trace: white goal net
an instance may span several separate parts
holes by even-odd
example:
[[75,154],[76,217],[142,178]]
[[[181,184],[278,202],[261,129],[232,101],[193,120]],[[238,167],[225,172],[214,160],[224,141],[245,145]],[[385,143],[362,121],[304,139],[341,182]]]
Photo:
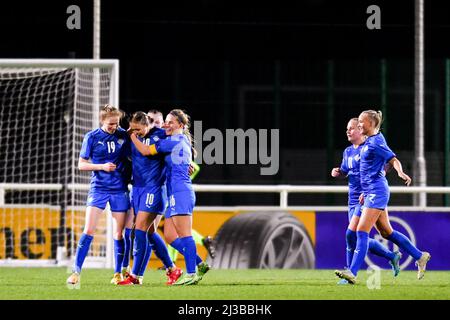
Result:
[[[99,126],[98,113],[100,106],[109,103],[118,106],[118,60],[0,60],[0,265],[61,265],[62,260],[66,265],[74,255],[77,243],[84,226],[85,207],[91,172],[82,172],[77,169],[78,158],[83,138],[87,132]],[[111,223],[106,213],[100,222],[85,266],[110,266],[110,242],[108,232]]]

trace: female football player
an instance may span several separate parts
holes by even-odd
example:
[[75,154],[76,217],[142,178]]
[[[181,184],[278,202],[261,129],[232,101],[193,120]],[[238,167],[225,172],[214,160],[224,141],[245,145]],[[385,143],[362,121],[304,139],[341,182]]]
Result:
[[[117,284],[122,285],[127,285],[140,284],[153,248],[156,254],[163,262],[167,271],[167,275],[169,279],[167,284],[171,284],[177,280],[182,274],[182,270],[176,267],[170,258],[165,244],[161,237],[157,234],[154,224],[155,219],[165,213],[166,201],[164,198],[162,188],[166,179],[166,171],[163,155],[145,156],[140,153],[133,143],[132,148],[132,174],[133,186],[131,194],[132,204],[132,209],[135,215],[135,235],[133,255],[134,257],[133,267],[128,277]],[[151,127],[149,118],[145,112],[136,112],[132,117],[129,130],[132,136],[146,146],[152,145],[158,141],[167,138],[164,130],[155,127]]]
[[411,178],[403,172],[402,165],[393,152],[388,146],[382,133],[379,132],[382,121],[382,115],[381,111],[368,110],[362,112],[359,116],[358,120],[361,131],[367,138],[361,151],[360,168],[361,183],[364,199],[364,208],[359,222],[357,228],[357,240],[355,252],[349,269],[335,272],[338,277],[345,279],[350,283],[355,284],[357,273],[361,266],[367,253],[368,247],[368,235],[372,227],[376,225],[382,236],[394,243],[414,258],[418,267],[418,280],[423,278],[426,266],[431,257],[428,252],[423,252],[416,248],[406,236],[392,228],[389,221],[387,206],[390,194],[387,180],[385,177],[385,168],[388,163],[391,166],[396,170],[399,177],[403,180],[408,187],[411,183]]
[[173,226],[178,237],[169,244],[184,254],[186,265],[186,273],[184,277],[179,279],[174,285],[189,285],[198,283],[201,280],[203,272],[199,270],[199,274],[197,274],[197,265],[199,257],[196,252],[196,247],[195,242],[192,236],[192,215],[195,204],[195,194],[192,187],[192,183],[188,173],[192,155],[192,141],[191,135],[189,129],[190,123],[188,115],[178,109],[174,109],[167,115],[164,127],[169,138],[158,141],[154,144],[147,146],[137,139],[136,135],[131,134],[131,139],[139,151],[144,155],[149,155],[164,154],[166,166],[167,186],[167,191],[169,202],[169,207],[166,213],[165,229],[168,223]]
[[98,221],[108,202],[109,203],[113,219],[113,229],[115,260],[115,274],[112,281],[119,276],[124,254],[124,243],[122,234],[125,221],[125,214],[129,208],[129,204],[127,184],[129,179],[127,167],[130,150],[130,140],[126,131],[118,126],[122,113],[118,108],[110,105],[105,105],[100,112],[101,127],[87,133],[84,138],[80,153],[78,168],[83,171],[92,171],[90,189],[87,200],[86,216],[84,230],[80,238],[76,252],[72,273],[67,280],[68,284],[75,285],[79,283],[81,270],[95,233]]
[[[346,255],[347,269],[351,264],[357,240],[357,236],[356,229],[361,216],[362,208],[359,202],[359,197],[362,192],[360,177],[360,151],[364,145],[365,137],[358,128],[358,118],[353,118],[348,121],[346,133],[348,141],[352,144],[344,150],[341,166],[332,169],[331,175],[336,178],[341,177],[347,177],[349,189],[348,198],[348,216],[349,224],[346,233]],[[380,242],[373,239],[369,239],[369,252],[385,258],[389,261],[393,269],[394,276],[397,276],[400,270],[399,262],[401,257],[401,252],[392,252],[387,249]],[[346,284],[347,280],[343,279],[339,284]]]

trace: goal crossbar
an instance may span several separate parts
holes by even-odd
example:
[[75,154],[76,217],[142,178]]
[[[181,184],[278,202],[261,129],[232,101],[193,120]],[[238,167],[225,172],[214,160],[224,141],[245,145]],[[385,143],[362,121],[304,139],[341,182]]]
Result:
[[119,64],[119,60],[115,59],[52,59],[0,59],[0,68],[12,68],[10,67],[19,68],[25,68],[29,67],[38,68],[58,68],[81,67],[100,68],[109,67],[114,66],[112,67],[118,68]]

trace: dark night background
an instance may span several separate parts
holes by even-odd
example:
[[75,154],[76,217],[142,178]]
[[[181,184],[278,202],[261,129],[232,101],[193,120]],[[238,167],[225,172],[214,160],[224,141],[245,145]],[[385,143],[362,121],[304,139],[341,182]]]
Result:
[[[128,113],[157,107],[166,113],[177,106],[187,110],[193,120],[203,120],[203,130],[210,128],[256,128],[280,128],[280,170],[276,176],[259,176],[259,166],[241,165],[228,166],[220,165],[203,166],[196,183],[255,184],[346,184],[329,178],[330,168],[339,164],[342,152],[347,145],[345,127],[348,119],[369,108],[380,109],[384,103],[386,119],[384,128],[389,144],[403,162],[406,172],[412,174],[414,136],[414,1],[328,1],[322,0],[258,2],[254,1],[103,1],[101,5],[101,58],[120,59],[120,107]],[[93,1],[61,1],[0,3],[0,58],[92,58],[92,31]],[[450,58],[448,9],[440,2],[425,3],[426,147],[429,185],[443,185],[443,170],[445,86],[445,59]],[[277,204],[278,195],[224,195],[198,194],[200,205],[235,204]],[[345,204],[345,195],[290,195],[290,205]],[[66,7],[75,3],[81,7],[81,30],[66,29]],[[381,10],[381,30],[370,30],[366,28],[367,6],[377,4]],[[393,204],[409,203],[411,196],[396,196]],[[435,205],[442,205],[442,196],[429,197]],[[402,183],[392,174],[389,179],[393,185]],[[245,93],[245,100],[239,99],[243,89],[252,87]],[[382,92],[382,79],[387,91]]]

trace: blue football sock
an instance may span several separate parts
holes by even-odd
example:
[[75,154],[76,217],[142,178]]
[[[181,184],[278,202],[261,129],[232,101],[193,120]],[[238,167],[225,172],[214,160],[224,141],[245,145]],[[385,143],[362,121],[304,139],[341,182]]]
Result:
[[416,248],[408,238],[403,234],[399,232],[394,230],[392,234],[387,237],[388,240],[394,243],[400,248],[404,250],[406,252],[416,260],[420,259],[421,255],[422,257],[422,252]]
[[113,272],[117,273],[121,272],[123,260],[124,258],[124,250],[125,248],[124,239],[122,239],[118,240],[114,239],[114,245],[115,265],[115,271]]
[[127,268],[129,265],[130,258],[131,242],[131,235],[132,229],[130,229],[126,228],[124,234],[124,258],[122,264],[122,268]]
[[90,245],[93,239],[93,236],[82,233],[82,234],[79,241],[77,249],[74,263],[73,272],[81,273],[82,266],[86,257],[90,247]]
[[132,272],[134,275],[138,275],[142,269],[144,265],[145,261],[144,261],[146,253],[149,248],[148,249],[147,236],[147,232],[145,231],[140,230],[136,229],[135,231],[135,235],[133,253],[134,260],[133,263]]
[[[180,253],[184,256],[184,249],[183,244],[181,238],[177,238],[177,239],[173,241],[173,242],[169,244],[174,248]],[[200,256],[196,255],[196,265],[201,264],[199,263],[203,262],[203,261]]]
[[153,248],[153,246],[151,243],[147,242],[147,250],[146,250],[143,258],[143,262],[139,271],[136,275],[139,276],[143,276],[146,270],[149,260],[150,260]]
[[370,252],[378,256],[386,258],[387,260],[391,260],[394,259],[395,255],[393,252],[386,248],[383,244],[376,240],[370,238],[369,241],[369,252]]
[[153,248],[157,257],[162,261],[166,269],[174,266],[173,262],[170,257],[168,251],[167,247],[164,241],[161,237],[157,232],[148,235],[149,242],[153,245]]
[[184,253],[186,268],[187,274],[192,274],[196,272],[196,255],[197,257],[195,241],[192,236],[189,236],[185,237],[179,238],[184,248]]
[[356,248],[357,236],[356,231],[353,231],[349,229],[347,229],[346,234],[346,258],[347,268],[350,268],[350,266],[352,262],[353,257],[355,248]]
[[351,272],[356,276],[363,263],[368,250],[368,233],[363,231],[357,231],[357,242],[356,247],[350,268]]

